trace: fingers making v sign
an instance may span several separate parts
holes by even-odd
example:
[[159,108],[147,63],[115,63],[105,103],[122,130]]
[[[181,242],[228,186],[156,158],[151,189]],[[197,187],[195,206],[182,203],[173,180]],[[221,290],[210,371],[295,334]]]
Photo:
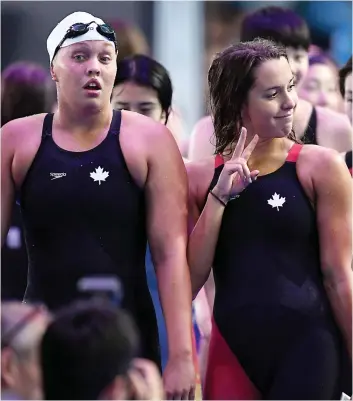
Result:
[[246,148],[244,150],[247,136],[247,130],[243,127],[238,141],[232,156],[228,161],[224,163],[224,167],[220,175],[217,183],[211,192],[225,204],[231,199],[238,195],[250,184],[257,178],[259,171],[257,170],[250,171],[247,163],[258,141],[258,135],[255,135]]

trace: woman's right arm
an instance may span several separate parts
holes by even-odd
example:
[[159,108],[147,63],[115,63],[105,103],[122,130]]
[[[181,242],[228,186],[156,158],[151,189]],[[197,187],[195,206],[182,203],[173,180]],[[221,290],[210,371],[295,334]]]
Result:
[[[212,266],[220,229],[225,207],[229,199],[243,191],[258,175],[259,171],[255,170],[250,173],[247,162],[258,140],[258,136],[255,136],[244,150],[247,134],[246,129],[243,128],[231,159],[225,163],[217,183],[210,193],[204,193],[209,184],[208,177],[204,172],[207,167],[206,163],[187,163],[186,166],[188,172],[189,184],[189,237],[187,254],[190,271],[193,298],[195,298],[200,290],[208,279]],[[201,213],[199,206],[207,195],[206,203]],[[198,191],[199,187],[204,189]]]
[[12,163],[14,155],[14,142],[10,123],[1,128],[1,134],[1,245],[2,247],[6,239],[11,221],[12,212],[15,196],[15,186],[12,177]]
[[199,210],[196,188],[197,176],[197,166],[192,163],[187,163],[187,168],[189,179],[189,231],[190,233],[188,245],[187,254],[190,271],[193,298],[195,298],[200,290],[206,282],[211,270],[212,265],[220,228],[225,207],[223,204],[210,194],[208,194],[207,200],[201,214]]

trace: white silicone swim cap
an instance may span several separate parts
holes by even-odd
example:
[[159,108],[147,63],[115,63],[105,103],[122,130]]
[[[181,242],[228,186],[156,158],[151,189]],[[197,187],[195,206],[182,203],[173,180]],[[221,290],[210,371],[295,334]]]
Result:
[[[94,21],[98,25],[104,24],[103,20],[85,12],[75,12],[65,17],[65,18],[57,24],[48,37],[47,42],[47,48],[50,58],[50,62],[52,62],[56,49],[59,44],[64,37],[68,30],[73,24],[80,23],[89,23]],[[114,46],[114,42],[111,41],[106,37],[102,35],[97,31],[96,26],[92,24],[93,29],[89,29],[87,33],[73,38],[66,39],[60,48],[84,41],[95,41],[99,40],[102,41],[106,41],[110,43]]]

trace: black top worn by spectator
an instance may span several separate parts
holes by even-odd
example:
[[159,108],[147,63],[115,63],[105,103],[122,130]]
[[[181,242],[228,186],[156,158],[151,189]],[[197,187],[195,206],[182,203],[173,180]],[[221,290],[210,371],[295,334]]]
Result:
[[352,173],[352,151],[353,150],[349,151],[345,154],[345,161],[347,165],[347,166]]
[[316,145],[317,143],[317,137],[316,139],[317,131],[317,113],[315,107],[313,107],[305,134],[301,140],[303,144],[312,144]]
[[148,290],[145,269],[146,236],[145,221],[145,204],[143,191],[134,182],[127,168],[119,141],[121,111],[115,111],[107,137],[96,147],[88,151],[78,152],[67,151],[57,146],[52,137],[52,127],[53,115],[49,114],[45,117],[41,144],[21,189],[21,203],[29,261],[29,278],[25,299],[29,301],[41,301],[53,310],[60,308],[80,296],[77,286],[81,278],[91,276],[112,276],[117,278],[122,285],[124,293],[121,306],[129,311],[135,320],[142,335],[141,355],[160,364],[157,324],[152,301]]

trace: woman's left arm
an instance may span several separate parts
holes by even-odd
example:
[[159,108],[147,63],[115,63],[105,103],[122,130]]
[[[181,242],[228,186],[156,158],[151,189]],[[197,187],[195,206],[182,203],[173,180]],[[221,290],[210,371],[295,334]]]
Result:
[[352,180],[346,165],[338,153],[325,149],[320,149],[319,154],[320,158],[312,176],[312,180],[316,197],[317,224],[319,233],[321,265],[324,283],[334,315],[344,337],[350,356],[352,357],[352,234]]

